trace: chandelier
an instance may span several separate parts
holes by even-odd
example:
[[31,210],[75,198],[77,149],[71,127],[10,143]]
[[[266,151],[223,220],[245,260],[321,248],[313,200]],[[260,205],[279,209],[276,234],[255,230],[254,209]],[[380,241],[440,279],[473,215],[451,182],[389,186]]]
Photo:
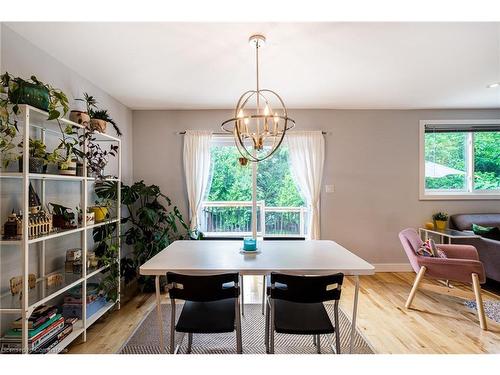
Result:
[[269,89],[261,89],[259,78],[259,49],[265,43],[266,39],[263,35],[252,35],[249,39],[249,43],[255,46],[256,54],[256,89],[244,92],[239,99],[235,108],[234,117],[223,122],[221,128],[225,131],[233,134],[237,148],[243,158],[247,159],[253,162],[260,162],[270,157],[280,146],[287,131],[295,126],[295,121],[288,116],[286,107],[281,97],[275,92]]

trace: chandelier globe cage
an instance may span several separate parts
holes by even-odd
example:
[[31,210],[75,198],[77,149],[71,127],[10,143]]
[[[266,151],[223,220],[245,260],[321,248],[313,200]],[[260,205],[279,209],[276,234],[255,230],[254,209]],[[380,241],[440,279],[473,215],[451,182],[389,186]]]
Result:
[[259,162],[265,160],[270,157],[278,150],[284,139],[286,132],[295,126],[295,121],[289,117],[287,111],[284,101],[275,91],[268,89],[261,89],[259,83],[259,48],[265,40],[265,37],[261,35],[252,35],[249,40],[250,44],[255,45],[256,51],[256,78],[257,86],[255,90],[249,90],[242,94],[237,103],[234,113],[234,117],[223,122],[221,128],[225,131],[233,134],[236,146],[242,157],[254,162]]

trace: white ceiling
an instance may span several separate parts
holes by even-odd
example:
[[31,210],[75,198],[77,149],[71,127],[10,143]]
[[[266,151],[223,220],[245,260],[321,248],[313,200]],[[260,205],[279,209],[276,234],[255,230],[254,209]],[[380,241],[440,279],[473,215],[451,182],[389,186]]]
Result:
[[487,89],[486,85],[500,80],[500,24],[496,23],[201,23],[7,23],[9,27],[64,63],[132,109],[185,109],[232,108],[242,92],[255,87],[254,51],[247,43],[248,36],[257,32],[266,34],[268,41],[261,52],[261,85],[279,92],[289,108],[500,108],[500,89]]

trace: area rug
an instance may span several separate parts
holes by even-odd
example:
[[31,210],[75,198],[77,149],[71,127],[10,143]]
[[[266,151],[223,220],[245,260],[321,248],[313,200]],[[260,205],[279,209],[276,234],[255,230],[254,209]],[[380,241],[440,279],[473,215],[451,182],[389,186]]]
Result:
[[[489,318],[498,323],[500,323],[500,301],[499,301],[485,300],[487,301],[483,301],[484,311],[485,309],[485,315]],[[477,311],[477,305],[475,301],[469,300],[470,301],[465,301],[464,304],[468,307]]]
[[[120,354],[160,354],[159,345],[158,325],[156,312],[156,308],[153,308],[120,350]],[[261,304],[245,304],[245,315],[242,319],[242,341],[244,354],[265,354],[265,345],[264,341],[265,323],[264,317],[261,313]],[[236,354],[236,345],[235,332],[219,334],[193,334],[192,354]],[[313,344],[313,336],[289,335],[275,333],[275,354],[316,354],[316,348]],[[348,353],[350,334],[350,321],[344,312],[339,308],[339,320],[341,339],[341,353]],[[368,342],[356,331],[353,352],[359,354],[373,354],[374,352]],[[335,335],[321,335],[321,354],[330,354],[334,353],[329,343],[335,347]],[[169,346],[170,305],[164,304],[162,308],[164,327],[165,344]],[[176,332],[176,344],[180,344],[179,353],[186,353],[187,345],[187,336]],[[333,321],[333,305],[326,305],[328,313]],[[182,307],[177,306],[177,317]]]

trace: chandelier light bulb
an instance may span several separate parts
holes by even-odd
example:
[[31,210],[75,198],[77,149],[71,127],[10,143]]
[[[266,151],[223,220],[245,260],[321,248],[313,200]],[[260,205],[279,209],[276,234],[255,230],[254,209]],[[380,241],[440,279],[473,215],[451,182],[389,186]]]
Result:
[[274,122],[277,124],[279,122],[279,118],[277,113],[275,113],[274,116]]
[[266,105],[264,109],[264,114],[265,116],[269,116],[269,108],[267,104]]
[[247,125],[249,124],[249,119],[250,118],[246,117],[244,119],[244,124]]
[[238,112],[238,116],[236,117],[240,118],[243,118],[244,117],[244,113],[242,109]]

